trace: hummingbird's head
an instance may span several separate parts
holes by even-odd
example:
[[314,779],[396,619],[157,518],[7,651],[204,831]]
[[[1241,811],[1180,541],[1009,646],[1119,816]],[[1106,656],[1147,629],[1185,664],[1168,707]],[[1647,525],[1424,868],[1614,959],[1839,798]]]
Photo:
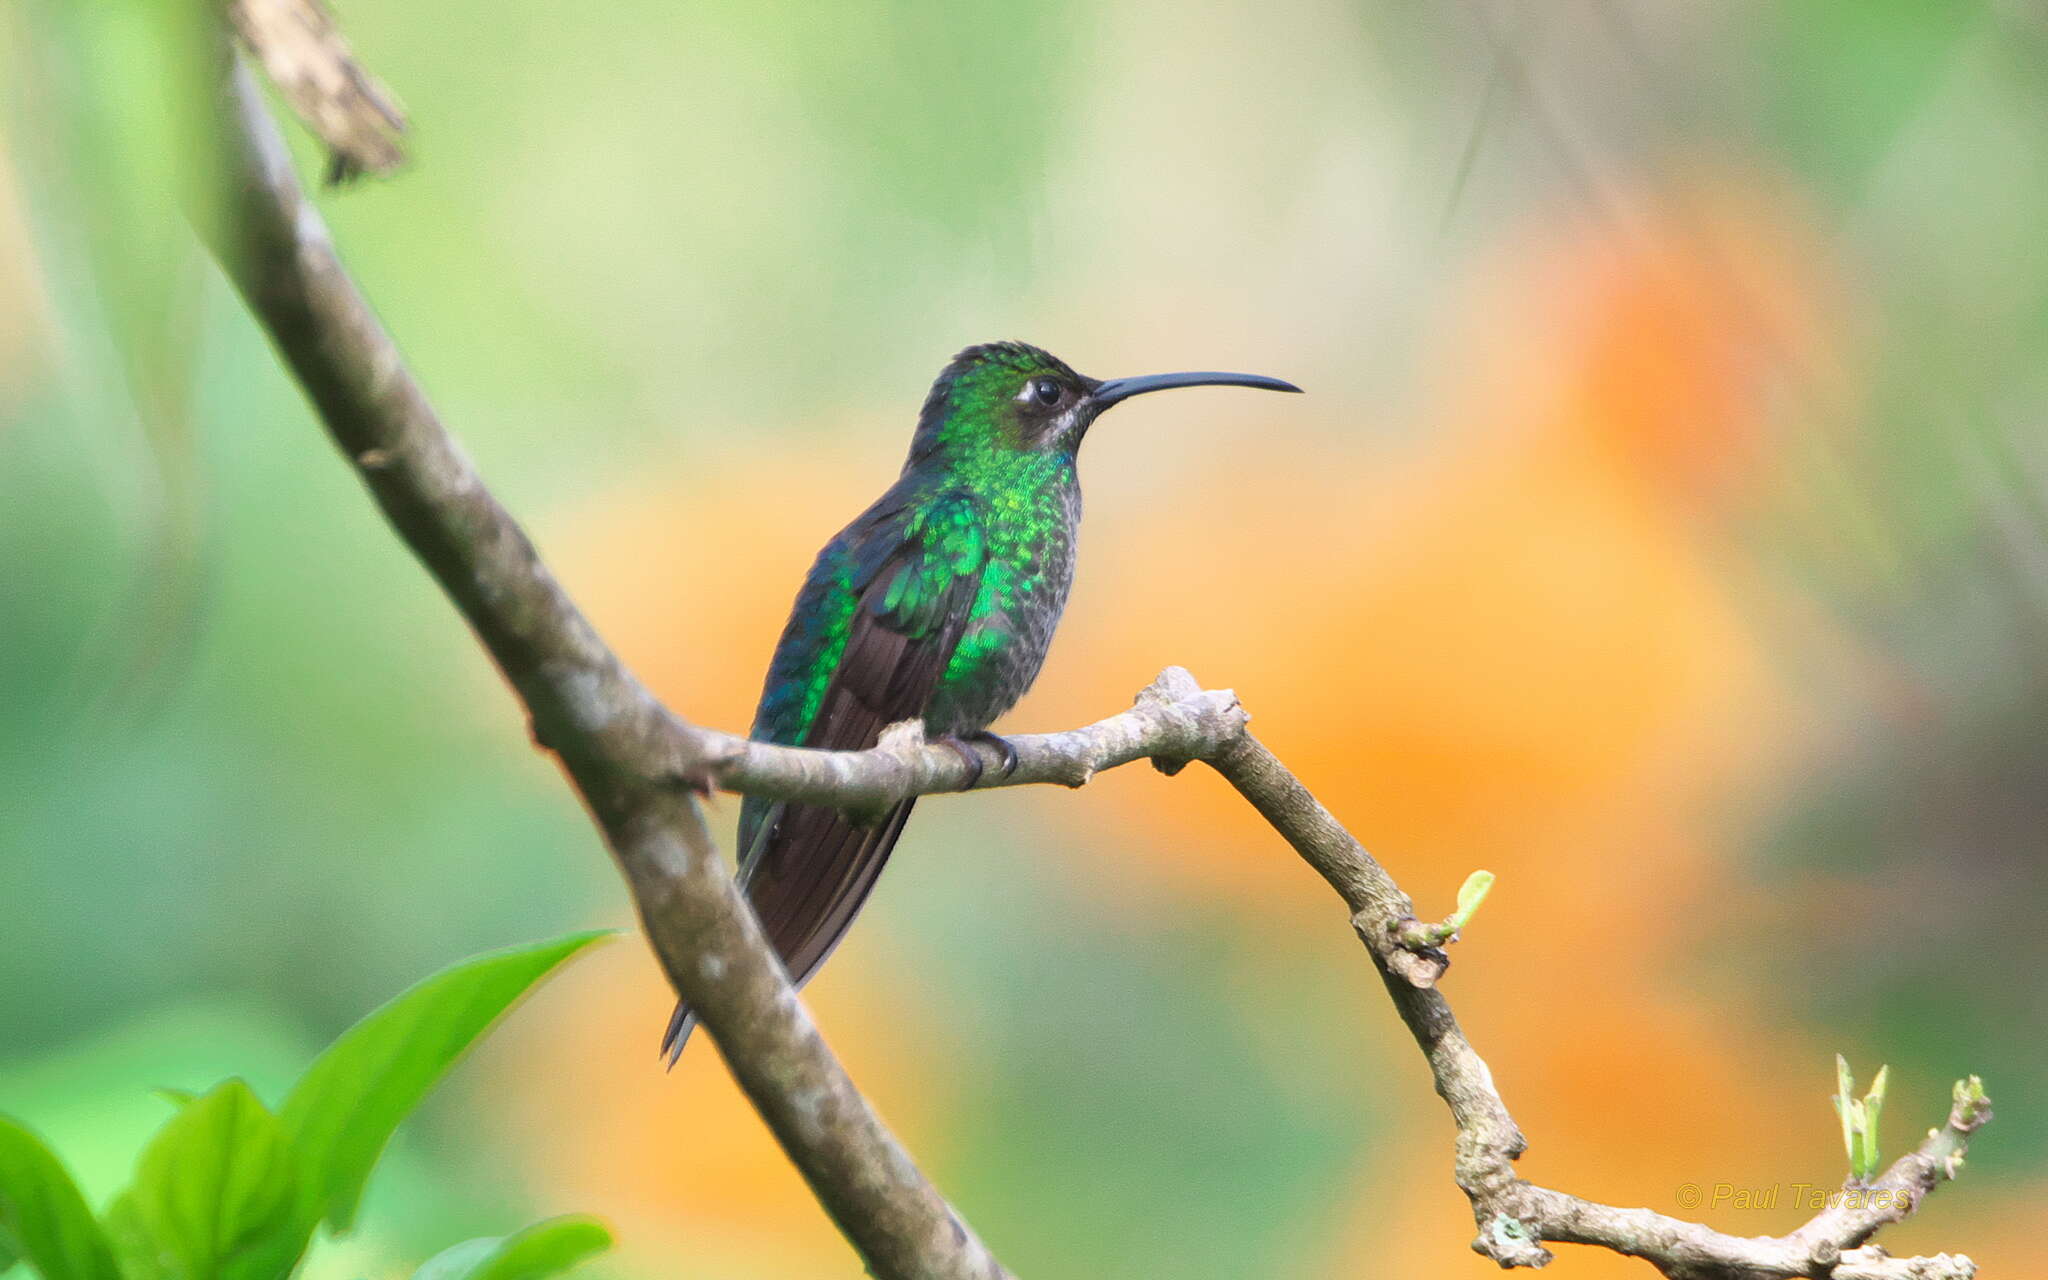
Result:
[[1116,403],[1143,392],[1195,385],[1235,385],[1298,393],[1299,388],[1277,379],[1256,375],[1208,372],[1167,374],[1102,381],[1082,375],[1048,352],[1021,342],[997,342],[968,347],[953,358],[934,384],[922,410],[911,450],[912,462],[946,448],[997,449],[1020,453],[1074,452],[1098,415]]

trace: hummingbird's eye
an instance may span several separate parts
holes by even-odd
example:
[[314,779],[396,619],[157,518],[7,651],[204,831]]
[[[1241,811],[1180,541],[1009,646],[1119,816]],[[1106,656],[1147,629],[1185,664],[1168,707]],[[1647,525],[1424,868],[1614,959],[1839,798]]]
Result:
[[1050,378],[1041,377],[1033,380],[1027,388],[1027,394],[1039,404],[1048,407],[1058,404],[1062,398],[1063,390],[1057,382]]

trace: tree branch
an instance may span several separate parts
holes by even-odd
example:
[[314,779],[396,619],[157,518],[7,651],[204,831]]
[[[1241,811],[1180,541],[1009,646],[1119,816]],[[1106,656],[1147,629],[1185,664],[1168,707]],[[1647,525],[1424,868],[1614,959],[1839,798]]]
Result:
[[223,117],[229,212],[225,219],[201,218],[212,248],[316,408],[323,423],[393,526],[470,624],[525,706],[537,741],[557,754],[623,871],[648,936],[676,990],[693,1005],[745,1091],[831,1216],[876,1275],[891,1280],[991,1280],[1008,1275],[921,1172],[857,1090],[814,1027],[708,836],[693,795],[666,782],[693,741],[597,636],[438,420],[392,342],[342,267],[324,225],[292,175],[288,154],[245,71],[235,67]]
[[1101,771],[1146,758],[1170,774],[1191,760],[1205,758],[1240,734],[1248,718],[1231,691],[1202,691],[1186,671],[1173,667],[1135,697],[1133,708],[1084,727],[1057,733],[1007,737],[1016,762],[1007,770],[995,747],[982,743],[965,744],[980,757],[979,768],[969,766],[956,747],[926,742],[914,721],[898,727],[875,748],[857,752],[812,750],[762,743],[690,726],[685,731],[690,747],[678,766],[679,775],[701,786],[860,810],[883,810],[899,799],[929,793],[1035,784],[1080,787]]
[[558,756],[620,865],[649,938],[676,990],[692,1004],[764,1120],[873,1273],[888,1279],[1007,1276],[881,1123],[820,1038],[707,833],[693,792],[711,787],[869,811],[912,795],[965,787],[1049,783],[1078,787],[1100,771],[1147,758],[1168,774],[1197,759],[1212,765],[1340,895],[1396,1008],[1423,1053],[1456,1127],[1454,1173],[1480,1228],[1472,1247],[1506,1267],[1546,1265],[1548,1241],[1589,1244],[1644,1259],[1675,1280],[1967,1280],[1976,1268],[1965,1256],[1894,1259],[1868,1242],[1881,1227],[1910,1215],[1929,1191],[1958,1172],[1969,1137],[1991,1117],[1980,1087],[1960,1084],[1949,1120],[1869,1187],[1857,1187],[1786,1237],[1734,1237],[1647,1210],[1602,1205],[1520,1180],[1512,1165],[1527,1143],[1437,985],[1449,962],[1438,945],[1452,926],[1418,927],[1409,898],[1361,845],[1249,731],[1233,694],[1202,690],[1186,671],[1169,667],[1126,711],[1076,731],[1011,739],[1017,763],[1007,774],[986,748],[979,768],[903,725],[866,752],[822,752],[757,743],[683,722],[654,699],[595,633],[443,427],[338,259],[324,226],[292,176],[282,142],[243,71],[235,68],[223,132],[229,154],[230,217],[205,225],[214,250],[319,413],[330,434],[397,531],[469,623],[526,708],[535,741]]
[[1975,1079],[1959,1085],[1949,1121],[1867,1188],[1848,1184],[1837,1201],[1795,1232],[1783,1237],[1735,1237],[1645,1209],[1616,1208],[1534,1185],[1516,1176],[1513,1165],[1527,1145],[1494,1084],[1491,1071],[1466,1039],[1436,981],[1447,963],[1442,952],[1403,944],[1413,920],[1412,904],[1384,869],[1267,749],[1247,732],[1208,760],[1341,895],[1401,1017],[1427,1059],[1438,1093],[1449,1106],[1456,1126],[1454,1178],[1470,1200],[1479,1232],[1471,1247],[1505,1267],[1542,1267],[1553,1259],[1544,1242],[1583,1243],[1644,1259],[1675,1280],[1764,1280],[1782,1277],[1829,1277],[1833,1280],[1969,1280],[1976,1268],[1966,1256],[1894,1259],[1867,1243],[1880,1227],[1907,1217],[1934,1186],[1958,1173],[1969,1136],[1991,1118],[1990,1107]]
[[322,0],[230,0],[228,11],[234,25],[294,111],[322,141],[329,153],[328,181],[336,184],[365,173],[379,175],[393,171],[405,161],[399,138],[406,126],[404,115],[387,90],[356,61]]

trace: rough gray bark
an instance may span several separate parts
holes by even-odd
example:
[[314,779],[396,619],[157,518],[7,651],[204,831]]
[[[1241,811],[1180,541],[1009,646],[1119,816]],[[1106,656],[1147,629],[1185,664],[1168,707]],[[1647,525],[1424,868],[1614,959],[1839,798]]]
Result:
[[[229,216],[203,219],[210,243],[342,452],[398,533],[467,621],[524,705],[535,741],[558,756],[620,866],[653,949],[782,1146],[873,1273],[888,1280],[1004,1277],[1007,1273],[915,1166],[825,1046],[707,835],[695,794],[708,787],[869,810],[910,795],[964,788],[974,772],[953,748],[926,743],[914,725],[896,727],[872,751],[831,753],[762,744],[684,722],[655,700],[595,633],[442,425],[337,256],[324,225],[293,177],[281,140],[245,73],[235,68],[222,117]],[[1644,1259],[1675,1280],[1964,1280],[1976,1270],[1965,1256],[1893,1259],[1868,1241],[1958,1171],[1970,1135],[1991,1117],[1980,1088],[1960,1084],[1949,1120],[1872,1184],[1888,1194],[1830,1208],[1785,1237],[1733,1237],[1649,1211],[1600,1205],[1520,1180],[1512,1165],[1527,1144],[1438,987],[1450,925],[1419,926],[1408,897],[1364,848],[1247,729],[1248,718],[1233,693],[1202,690],[1186,671],[1170,667],[1125,711],[1078,730],[1010,739],[1018,762],[1007,774],[987,747],[977,785],[1083,784],[1099,771],[1147,758],[1168,774],[1195,760],[1213,766],[1338,893],[1399,1014],[1424,1054],[1455,1125],[1453,1177],[1470,1200],[1479,1232],[1472,1247],[1506,1267],[1546,1265],[1546,1242],[1586,1243]]]

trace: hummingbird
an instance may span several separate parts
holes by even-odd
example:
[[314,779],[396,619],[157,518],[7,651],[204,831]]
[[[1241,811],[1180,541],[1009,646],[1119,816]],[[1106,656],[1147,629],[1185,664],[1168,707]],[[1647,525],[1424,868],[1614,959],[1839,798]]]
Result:
[[[1179,387],[1225,385],[1298,393],[1300,388],[1276,378],[1239,373],[1187,372],[1103,380],[1083,376],[1044,350],[1016,341],[967,347],[942,370],[924,402],[901,475],[887,491],[824,546],[806,577],[772,658],[750,735],[754,740],[820,749],[865,750],[893,723],[921,719],[928,740],[948,744],[970,762],[972,787],[983,769],[973,741],[991,743],[1005,771],[1015,767],[1015,752],[987,727],[1021,698],[1038,675],[1069,595],[1082,505],[1075,460],[1083,439],[1102,412],[1136,395]],[[902,799],[878,816],[852,816],[832,807],[747,796],[738,827],[739,882],[794,984],[801,987],[829,957],[866,901],[914,806]],[[687,1003],[677,1005],[661,1047],[672,1066],[696,1023]]]

